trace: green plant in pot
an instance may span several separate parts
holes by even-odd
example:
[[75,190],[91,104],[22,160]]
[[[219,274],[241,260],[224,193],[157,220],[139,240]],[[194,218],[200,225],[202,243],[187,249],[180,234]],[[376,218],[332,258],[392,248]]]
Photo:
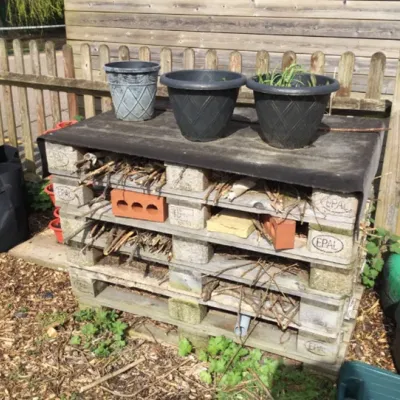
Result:
[[256,108],[261,130],[260,135],[263,140],[273,147],[291,149],[306,147],[310,145],[318,139],[319,134],[318,130],[331,94],[339,89],[339,81],[322,75],[306,73],[300,65],[292,64],[280,72],[275,71],[265,74],[260,74],[247,79],[247,87],[253,90]]

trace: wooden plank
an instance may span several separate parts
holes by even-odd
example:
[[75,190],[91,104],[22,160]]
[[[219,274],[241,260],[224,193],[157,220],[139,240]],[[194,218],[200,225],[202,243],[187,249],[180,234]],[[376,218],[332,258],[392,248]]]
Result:
[[216,50],[208,50],[205,57],[205,68],[208,69],[218,69],[218,58]]
[[137,14],[126,12],[111,17],[109,12],[93,12],[67,11],[65,15],[66,25],[71,26],[84,26],[84,27],[137,29],[166,30],[228,33],[232,34],[247,33],[263,35],[321,37],[353,38],[387,39],[392,40],[400,39],[400,21],[388,21],[383,23],[377,17],[372,20],[364,20],[324,18],[298,18],[295,11],[290,18],[257,17],[227,16],[214,15],[210,16],[198,15],[174,15],[169,13],[161,15],[153,13]]
[[323,75],[324,74],[325,64],[325,55],[322,51],[318,51],[316,52],[315,52],[311,55],[310,72],[315,74],[319,74]]
[[[376,50],[372,50],[367,56],[360,56],[357,54],[355,61],[354,74],[365,75],[366,82],[370,67],[371,55]],[[253,74],[255,71],[255,60],[257,52],[255,51],[241,50],[243,71],[249,70]],[[335,55],[325,54],[325,73],[332,74],[337,68],[339,64],[341,54]],[[178,68],[183,65],[183,61],[184,47],[180,47],[174,46],[167,46],[173,51],[174,69]],[[396,77],[397,56],[394,58],[388,57],[385,72],[385,77]],[[218,49],[219,66],[226,68],[229,63],[229,56],[232,48],[228,49]],[[99,47],[103,42],[93,41],[86,41],[91,45],[93,65],[94,69],[99,69],[97,58]],[[194,48],[196,59],[196,68],[204,68],[206,48]],[[297,60],[304,68],[308,69],[310,65],[311,50],[304,53],[297,52]],[[278,52],[269,52],[271,66],[275,66],[281,63],[283,51]],[[79,66],[79,57],[80,47],[83,41],[68,40],[73,47],[76,60],[76,65]],[[107,42],[106,44],[109,46],[111,59],[117,59],[118,53],[119,43]],[[153,46],[149,47],[153,61],[159,61],[159,54],[163,46]],[[132,54],[141,45],[133,43],[128,45]],[[321,51],[320,47],[317,51]]]
[[195,51],[192,49],[185,49],[183,55],[183,69],[194,69],[195,67]]
[[151,61],[151,53],[149,47],[145,46],[143,46],[139,48],[139,51],[138,56],[139,60],[146,61]]
[[281,67],[282,71],[283,71],[291,65],[297,62],[297,58],[296,54],[292,51],[287,51],[283,54],[282,58],[282,62]]
[[339,55],[350,49],[359,56],[370,57],[371,53],[379,50],[385,53],[387,57],[396,57],[400,47],[400,41],[373,39],[359,39],[349,38],[345,40],[334,38],[310,37],[305,41],[303,37],[244,34],[197,32],[188,31],[184,32],[176,31],[153,31],[150,36],[148,29],[132,29],[128,31],[122,28],[106,28],[100,29],[94,27],[67,26],[66,30],[68,40],[77,40],[106,42],[111,42],[123,44],[134,44],[164,46],[170,46],[176,43],[181,47],[202,48],[206,42],[208,48],[232,50],[232,49],[253,51],[266,50],[273,52],[289,51],[295,48],[297,53],[310,53],[324,49],[325,54]]
[[130,59],[130,52],[128,47],[126,46],[120,46],[118,53],[120,62],[121,61],[129,61]]
[[[47,75],[53,77],[57,77],[57,66],[56,57],[55,46],[53,42],[47,41],[45,45],[45,49],[47,65]],[[57,91],[51,91],[50,93],[52,114],[53,118],[53,127],[61,121],[61,110],[59,94]]]
[[398,223],[400,202],[399,190],[400,176],[400,150],[399,152],[400,144],[400,58],[399,56],[396,83],[395,94],[394,94],[391,114],[390,129],[387,133],[386,145],[384,159],[380,181],[379,192],[375,221],[375,226],[384,228],[399,235],[400,233],[400,224]]
[[94,0],[82,2],[82,0],[66,0],[64,8],[68,11],[85,11],[96,12],[149,13],[150,9],[152,13],[159,14],[210,15],[270,17],[291,17],[295,14],[299,18],[326,18],[328,14],[330,18],[349,19],[394,20],[400,20],[400,3],[396,1],[350,1],[346,2],[340,1],[321,0],[317,2],[310,0],[304,0],[297,2],[290,0],[282,0],[278,3],[274,0],[229,0],[205,0],[200,3],[196,0],[185,0],[171,3],[164,0],[137,0],[133,2],[129,0]]
[[168,48],[164,48],[161,50],[160,59],[160,75],[167,73],[171,71],[172,71],[172,53],[170,49]]
[[[75,78],[74,61],[73,50],[70,45],[64,44],[62,50],[63,54],[64,70],[64,76],[67,78]],[[79,113],[77,101],[77,96],[72,93],[68,93],[67,96],[69,115],[69,117],[72,121]]]
[[[104,65],[110,62],[110,52],[108,46],[104,45],[101,45],[99,50],[100,66],[100,80],[106,82],[107,82],[107,77],[104,69]],[[112,110],[112,101],[111,97],[102,97],[101,100],[101,104],[102,112],[106,112]]]
[[[43,92],[42,90],[35,90],[36,105],[37,125],[37,134],[40,135],[46,131],[46,121],[44,101]],[[41,74],[40,55],[38,46],[38,42],[35,40],[31,40],[29,43],[30,54],[32,70],[32,75],[40,76]]]
[[[87,44],[83,44],[81,48],[82,61],[81,68],[82,66],[83,77],[85,80],[92,81],[92,72],[91,55],[90,46]],[[85,118],[90,118],[95,116],[95,104],[94,97],[90,95],[85,95],[84,100]]]
[[[22,138],[25,157],[25,166],[28,172],[36,172],[33,140],[31,131],[28,98],[27,88],[20,87],[18,90],[18,94],[19,100],[18,105],[20,110],[22,134]],[[23,49],[21,41],[18,38],[13,41],[13,47],[16,72],[20,74],[25,74]]]
[[255,67],[256,73],[257,75],[261,74],[265,74],[268,73],[269,69],[269,54],[266,50],[262,50],[257,52],[256,57],[256,63]]
[[340,89],[336,92],[335,96],[340,97],[349,97],[352,89],[352,83],[353,75],[355,60],[355,56],[353,52],[348,51],[342,55],[339,64],[338,76],[338,80],[340,84]]
[[1,108],[0,106],[0,146],[4,144],[5,142],[4,130],[3,126],[3,118]]
[[241,54],[237,51],[233,51],[230,56],[229,69],[230,71],[240,73],[242,72],[242,58]]
[[[5,114],[7,121],[7,134],[10,144],[15,147],[18,147],[18,142],[15,122],[14,103],[11,85],[3,85],[3,96],[5,104]],[[9,64],[7,47],[7,43],[5,39],[0,38],[0,73],[7,73],[9,70]]]
[[382,91],[384,76],[386,61],[386,56],[381,52],[377,52],[372,56],[371,61],[369,74],[368,79],[367,87],[366,98],[375,99],[380,99]]

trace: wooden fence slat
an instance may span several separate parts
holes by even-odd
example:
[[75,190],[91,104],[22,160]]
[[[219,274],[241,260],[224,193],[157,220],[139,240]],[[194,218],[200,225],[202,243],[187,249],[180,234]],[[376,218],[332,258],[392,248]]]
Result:
[[[20,87],[18,88],[19,102],[19,106],[21,119],[22,137],[25,156],[25,163],[26,169],[30,172],[35,172],[36,170],[34,152],[34,147],[31,130],[27,88]],[[13,44],[14,56],[16,72],[20,74],[25,74],[23,49],[21,41],[18,39],[14,39]]]
[[[18,147],[18,141],[17,137],[15,119],[14,108],[14,104],[12,90],[10,85],[3,85],[3,95],[7,125],[7,134],[10,144],[15,147]],[[2,38],[0,38],[0,72],[9,72],[9,66],[7,46],[7,42]]]
[[353,52],[348,51],[343,54],[342,55],[339,62],[338,76],[338,80],[340,84],[340,89],[336,92],[336,96],[341,97],[349,97],[351,93],[352,85],[353,74],[355,62],[355,56]]
[[195,67],[195,53],[193,49],[189,48],[188,48],[184,50],[183,57],[183,68],[186,69],[194,69]]
[[[64,74],[66,78],[75,78],[74,59],[73,53],[73,49],[70,45],[66,44],[62,47],[63,56],[64,70]],[[69,117],[72,121],[79,113],[77,98],[76,94],[68,93],[67,96],[69,115]]]
[[384,74],[386,65],[386,56],[382,52],[378,52],[372,55],[367,85],[366,98],[376,99],[380,99],[382,91]]
[[149,47],[145,46],[141,46],[139,49],[139,60],[144,61],[151,61],[151,53]]
[[311,56],[310,68],[310,72],[314,74],[324,74],[325,62],[325,54],[321,51],[316,51],[318,52],[314,52]]
[[1,107],[0,108],[0,145],[3,145],[5,142],[5,138],[3,125],[3,121]]
[[205,68],[208,69],[217,69],[218,67],[218,58],[216,50],[213,50],[211,49],[207,51],[205,58]]
[[[110,51],[108,46],[104,44],[102,44],[99,49],[100,65],[100,74],[101,80],[105,81],[106,83],[107,79],[107,78],[106,74],[104,70],[104,65],[110,62]],[[102,97],[101,100],[101,104],[102,112],[106,112],[112,110],[112,101],[110,97]]]
[[161,65],[160,71],[160,75],[167,73],[172,71],[172,51],[168,48],[162,48],[160,54],[160,67]]
[[[89,81],[92,81],[92,73],[91,52],[89,44],[83,44],[81,47],[81,66],[83,74],[83,78]],[[84,102],[85,118],[90,118],[95,116],[95,100],[93,96],[89,95],[84,95]]]
[[121,61],[129,61],[130,59],[130,52],[128,47],[126,46],[120,46],[119,49],[118,54],[120,62]]
[[282,71],[283,71],[288,67],[293,64],[296,63],[297,58],[296,53],[295,53],[292,51],[287,51],[283,54],[282,59]]
[[[46,121],[43,91],[36,89],[35,92],[36,105],[37,123],[37,134],[40,135],[46,130]],[[40,52],[39,53],[38,42],[35,40],[31,40],[29,43],[30,54],[32,69],[32,74],[37,76],[41,76]]]
[[395,92],[393,98],[390,123],[386,143],[383,165],[381,175],[375,222],[375,227],[381,227],[400,235],[400,189],[399,191],[400,183],[400,126],[400,54],[398,59]]
[[[50,76],[57,77],[57,67],[55,47],[53,42],[47,41],[45,45],[45,49],[47,64],[47,74]],[[53,127],[61,121],[61,110],[59,94],[57,91],[50,91],[51,106],[53,119]]]
[[242,71],[242,57],[239,51],[233,51],[230,55],[229,66],[229,70],[233,72],[236,72],[241,73]]
[[256,73],[257,75],[261,74],[265,74],[268,73],[269,69],[269,62],[270,62],[269,58],[269,54],[267,51],[263,50],[262,51],[258,51],[256,55],[256,66],[255,64],[256,69]]

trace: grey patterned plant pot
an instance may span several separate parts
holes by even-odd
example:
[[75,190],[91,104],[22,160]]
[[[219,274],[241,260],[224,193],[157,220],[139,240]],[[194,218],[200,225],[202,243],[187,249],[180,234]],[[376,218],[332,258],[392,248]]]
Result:
[[107,76],[117,119],[128,121],[141,121],[151,119],[154,113],[154,105],[156,96],[158,72],[160,68],[159,64],[151,62],[137,61],[120,61],[106,64],[104,68]]
[[168,87],[168,91],[171,104],[175,118],[183,136],[187,139],[191,141],[205,142],[214,140],[224,137],[226,133],[226,127],[233,113],[240,87],[246,83],[246,77],[238,73],[220,70],[183,70],[172,72],[162,75],[160,81]]
[[261,130],[260,135],[263,140],[274,147],[292,149],[306,147],[316,141],[319,137],[318,130],[328,103],[331,94],[339,89],[339,81],[320,75],[314,75],[316,79],[316,86],[310,87],[308,83],[312,75],[304,73],[296,76],[296,81],[302,81],[304,85],[293,87],[280,87],[258,83],[258,76],[247,79],[247,87],[253,89],[256,108]]

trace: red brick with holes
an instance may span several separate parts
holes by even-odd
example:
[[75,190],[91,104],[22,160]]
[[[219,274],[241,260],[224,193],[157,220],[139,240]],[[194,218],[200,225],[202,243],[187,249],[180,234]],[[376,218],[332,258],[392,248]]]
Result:
[[167,208],[166,199],[163,197],[153,195],[138,193],[132,191],[128,191],[117,189],[113,189],[111,193],[112,211],[115,216],[160,222],[164,222],[167,218]]
[[262,216],[262,219],[264,228],[267,234],[271,237],[275,250],[281,250],[290,249],[294,248],[295,243],[296,225],[296,221],[275,217],[268,215]]

